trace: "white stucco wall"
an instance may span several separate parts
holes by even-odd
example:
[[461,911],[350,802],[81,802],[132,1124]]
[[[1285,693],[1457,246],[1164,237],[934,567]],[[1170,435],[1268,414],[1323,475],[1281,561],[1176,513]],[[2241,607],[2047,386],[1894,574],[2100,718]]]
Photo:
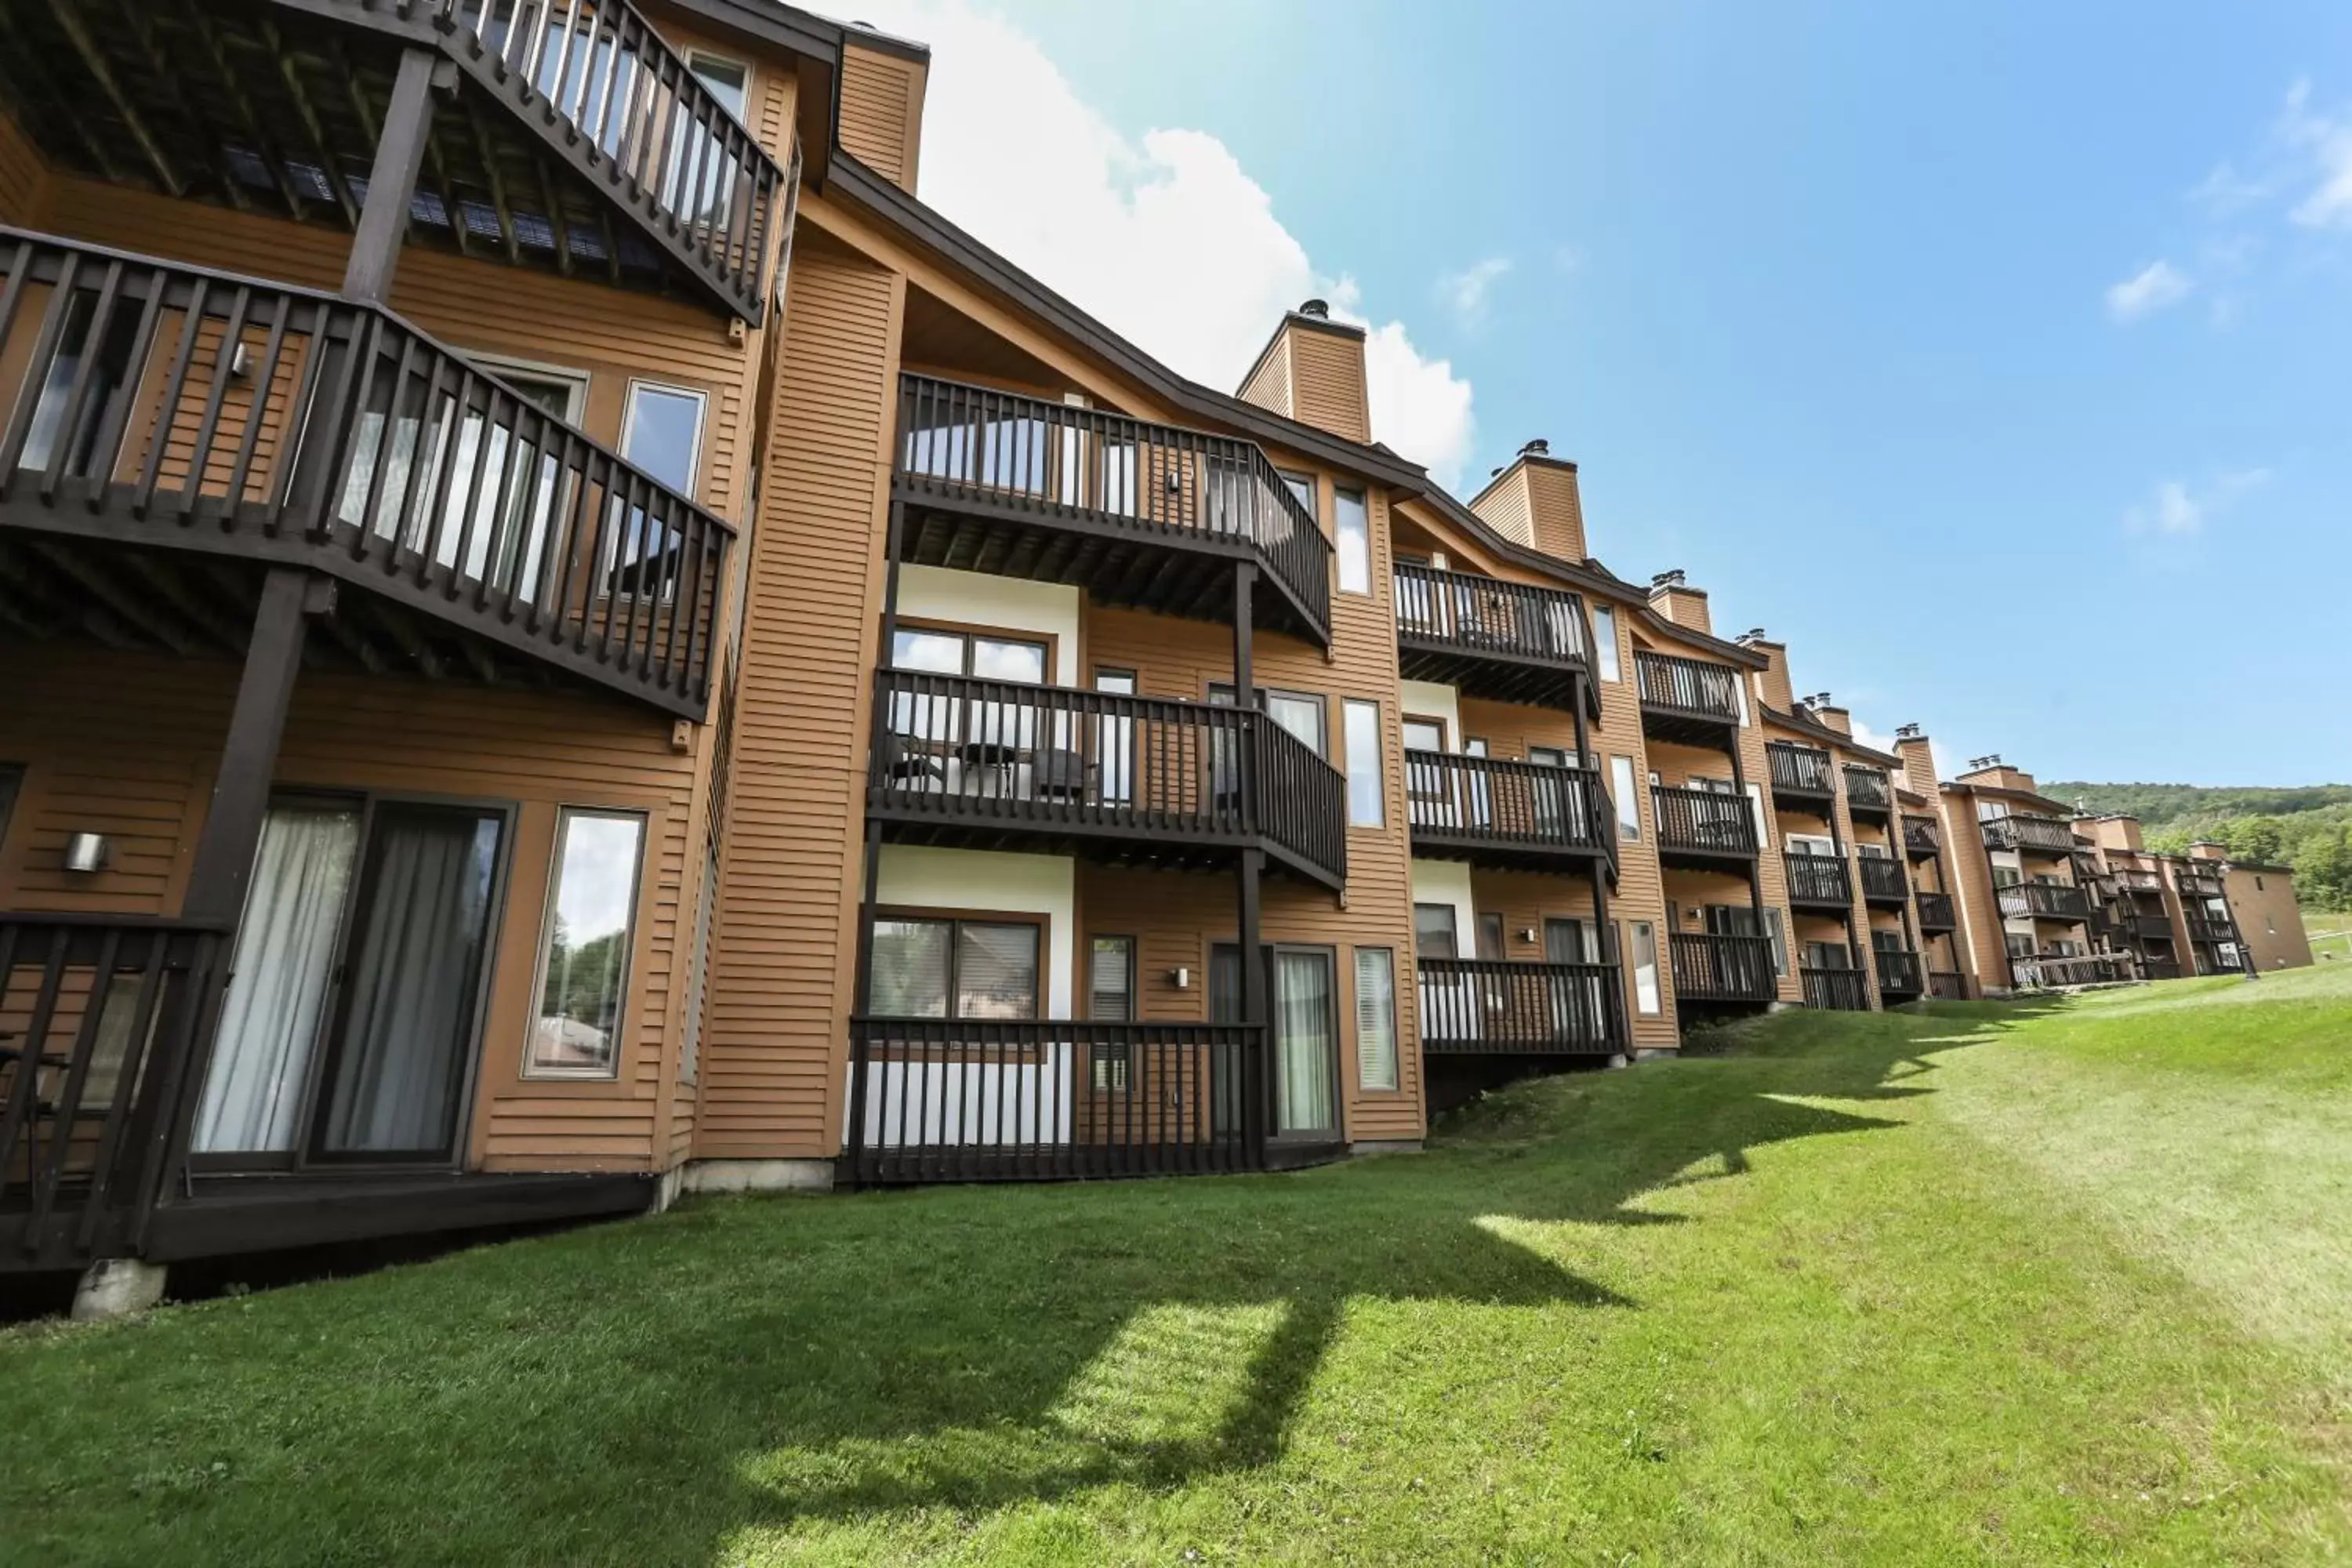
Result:
[[1080,592],[1076,586],[1026,581],[944,568],[906,563],[900,569],[898,607],[900,617],[1047,635],[1055,639],[1053,682],[1067,688],[1081,685],[1078,646]]
[[1400,680],[1399,687],[1401,709],[1404,715],[1414,718],[1442,719],[1445,721],[1447,751],[1457,752],[1461,750],[1463,736],[1456,689],[1453,686],[1413,680]]
[[1476,938],[1475,910],[1472,889],[1471,867],[1464,862],[1414,858],[1411,862],[1411,893],[1414,904],[1449,904],[1454,907],[1456,952],[1463,957],[1475,957]]
[[887,844],[882,847],[877,889],[878,901],[885,906],[1040,914],[1047,917],[1045,1017],[1058,1019],[1074,1018],[1073,979],[1075,973],[1075,861],[1064,857]]

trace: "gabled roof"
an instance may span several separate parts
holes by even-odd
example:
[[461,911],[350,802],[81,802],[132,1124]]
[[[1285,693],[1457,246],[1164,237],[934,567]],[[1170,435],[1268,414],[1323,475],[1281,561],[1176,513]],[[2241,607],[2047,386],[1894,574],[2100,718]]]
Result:
[[1901,757],[1865,745],[1823,723],[1811,713],[1801,710],[1782,710],[1759,703],[1759,707],[1766,719],[1818,739],[1822,743],[1877,762],[1892,769],[1899,770],[1905,765]]

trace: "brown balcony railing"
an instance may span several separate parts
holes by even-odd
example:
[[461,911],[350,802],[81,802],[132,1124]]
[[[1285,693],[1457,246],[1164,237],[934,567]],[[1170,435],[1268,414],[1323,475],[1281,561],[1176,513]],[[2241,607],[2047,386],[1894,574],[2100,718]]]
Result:
[[2153,981],[2181,978],[2181,965],[2176,959],[2144,957],[2140,961],[2140,967],[2144,978]]
[[213,1006],[226,959],[226,930],[217,925],[125,916],[0,914],[0,1242],[35,1267],[68,1266],[136,1246],[173,1168],[175,1113]]
[[1658,846],[1661,850],[1752,857],[1758,848],[1755,817],[1751,802],[1744,795],[1663,785],[1652,787]]
[[1928,994],[1937,1000],[1963,1001],[1968,1000],[1969,987],[1967,975],[1963,972],[1948,971],[1931,971],[1928,974]]
[[1678,1001],[1769,1002],[1779,994],[1770,938],[1765,936],[1676,932],[1671,934],[1670,948],[1675,993]]
[[2128,929],[2134,936],[2143,940],[2153,939],[2170,940],[2174,933],[2171,922],[2168,918],[2133,915],[2128,918]]
[[2176,886],[2184,898],[2224,896],[2224,885],[2221,878],[2206,873],[2182,870],[2176,873]]
[[1947,893],[1922,889],[1915,896],[1918,924],[1923,931],[1937,932],[1949,931],[1957,929],[1957,910],[1952,897]]
[[1137,420],[1125,416],[908,374],[901,376],[895,469],[902,483],[920,496],[982,501],[1013,515],[1071,520],[1171,545],[1254,552],[1299,605],[1319,635],[1328,638],[1331,544],[1261,449],[1250,441]]
[[2108,954],[2072,955],[2036,954],[2011,957],[2010,963],[2015,984],[2023,988],[2046,988],[2124,982],[2139,978],[2137,961],[2123,955]]
[[2089,903],[2082,889],[2062,883],[2024,882],[1997,889],[1997,899],[2002,918],[2033,918],[2082,921],[2089,919]]
[[1903,837],[1906,855],[1917,858],[1929,857],[1940,852],[1940,825],[1935,818],[1906,815],[1903,820]]
[[1491,852],[1504,858],[1560,856],[1615,859],[1617,833],[1612,805],[1597,775],[1589,770],[1409,749],[1404,754],[1409,816],[1414,848]]
[[1417,963],[1421,1038],[1424,1051],[1436,1054],[1609,1055],[1626,1049],[1618,1025],[1618,965],[1607,963],[1529,963],[1423,958]]
[[2238,932],[2233,921],[2224,918],[2218,919],[2191,909],[2184,912],[2184,921],[2189,937],[2192,942],[2211,942],[2237,941]]
[[0,360],[14,408],[0,434],[0,527],[16,525],[173,550],[234,555],[324,572],[504,647],[694,718],[704,713],[731,530],[726,523],[387,310],[329,295],[0,228]]
[[1908,888],[1903,861],[1889,857],[1860,856],[1857,860],[1863,893],[1865,900],[1900,902],[1907,897]]
[[883,1184],[999,1180],[1042,1180],[1244,1171],[1264,1165],[1266,1131],[1263,1028],[1256,1026],[858,1017],[850,1026],[851,1070],[846,1161],[858,1181]]
[[1766,751],[1772,785],[1775,794],[1827,797],[1834,795],[1834,778],[1831,753],[1819,749],[1778,742],[1767,742]]
[[1878,970],[1882,995],[1885,997],[1914,997],[1921,994],[1925,986],[1921,959],[1916,952],[1880,947],[1872,952]]
[[621,205],[707,276],[745,319],[758,322],[764,315],[769,244],[793,197],[793,180],[628,0],[331,0],[341,10],[430,15],[457,58],[520,114],[542,116]]
[[1635,658],[1641,700],[1644,706],[1666,710],[1674,714],[1736,723],[1743,710],[1738,689],[1739,672],[1732,667],[1675,655],[1637,649]]
[[1582,661],[1586,656],[1583,605],[1576,594],[1412,564],[1399,564],[1394,571],[1396,627],[1401,640],[1455,652],[1558,665]]
[[1870,1010],[1867,973],[1858,968],[1824,968],[1801,965],[1801,973],[1806,1005],[1819,1009],[1862,1011]]
[[1843,857],[1790,853],[1783,856],[1790,899],[1793,904],[1850,906],[1853,900],[1846,859]]
[[887,669],[877,677],[877,722],[869,762],[868,808],[892,820],[1232,848],[1260,843],[1334,886],[1345,880],[1346,781],[1331,765],[1260,710]]
[[1985,820],[1979,826],[1987,844],[1993,848],[2036,851],[2047,854],[2073,854],[2074,834],[2068,823],[2052,818],[2011,815]]
[[1891,806],[1892,795],[1887,775],[1881,770],[1846,764],[1843,770],[1849,809],[1885,811]]

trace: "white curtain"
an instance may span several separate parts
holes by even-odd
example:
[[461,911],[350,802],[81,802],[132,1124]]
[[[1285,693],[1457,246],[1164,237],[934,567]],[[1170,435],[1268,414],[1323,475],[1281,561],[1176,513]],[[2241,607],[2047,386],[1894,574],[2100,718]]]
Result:
[[273,808],[266,821],[235,952],[234,971],[196,1122],[194,1148],[205,1152],[275,1152],[293,1147],[301,1089],[318,1038],[358,836],[358,814],[348,809]]
[[1333,985],[1330,959],[1322,953],[1277,952],[1276,963],[1275,1004],[1277,1058],[1277,1123],[1281,1132],[1325,1131],[1336,1127],[1333,1103],[1332,1064],[1335,1058]]

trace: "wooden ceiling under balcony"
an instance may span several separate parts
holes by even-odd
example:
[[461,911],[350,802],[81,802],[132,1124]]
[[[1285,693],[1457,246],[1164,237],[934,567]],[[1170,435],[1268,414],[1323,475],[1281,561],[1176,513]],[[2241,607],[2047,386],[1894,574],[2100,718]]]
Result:
[[[339,24],[262,0],[0,0],[0,102],[58,170],[296,222],[355,229],[404,38],[395,33]],[[437,98],[425,163],[410,208],[409,242],[656,294],[694,294],[709,285],[639,230],[627,213],[475,79],[461,73],[455,95]]]

